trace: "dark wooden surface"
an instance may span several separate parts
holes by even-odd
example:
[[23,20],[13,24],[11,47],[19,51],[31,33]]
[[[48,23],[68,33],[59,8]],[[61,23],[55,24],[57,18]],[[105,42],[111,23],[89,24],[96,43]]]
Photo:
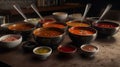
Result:
[[[21,47],[21,45],[15,49],[8,51],[0,51],[0,61],[4,62],[12,66],[13,67],[120,67],[120,35],[119,37],[120,33],[119,31],[118,33],[113,36],[113,37],[106,39],[101,39],[93,41],[91,44],[95,45],[99,47],[99,52],[94,56],[96,57],[90,58],[85,58],[81,57],[78,50],[75,54],[72,55],[74,56],[60,56],[57,50],[54,50],[51,55],[48,59],[43,61],[33,58],[33,54],[31,53],[25,53]],[[61,44],[69,44],[71,41],[67,35],[66,36],[64,40]]]

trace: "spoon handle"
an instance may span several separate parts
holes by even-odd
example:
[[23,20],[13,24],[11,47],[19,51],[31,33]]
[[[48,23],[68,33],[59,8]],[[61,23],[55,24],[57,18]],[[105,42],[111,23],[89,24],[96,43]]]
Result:
[[108,11],[109,11],[112,6],[111,4],[108,4],[106,8],[103,13],[98,20],[101,20]]
[[42,15],[38,12],[38,10],[34,4],[31,4],[31,6],[36,13],[37,13],[39,17],[43,20],[43,19]]
[[82,22],[86,16],[88,12],[91,7],[91,4],[87,4],[85,10],[82,18],[81,19]]
[[28,21],[26,16],[24,15],[22,11],[18,5],[13,5],[14,8],[21,14],[24,19]]

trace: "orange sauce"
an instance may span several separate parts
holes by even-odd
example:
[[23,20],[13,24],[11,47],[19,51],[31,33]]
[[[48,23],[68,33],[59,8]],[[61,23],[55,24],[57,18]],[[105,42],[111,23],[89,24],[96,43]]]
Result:
[[43,27],[53,27],[62,29],[65,28],[65,25],[57,23],[47,23],[43,24]]
[[73,27],[77,26],[84,27],[88,27],[89,25],[89,24],[79,21],[72,21],[65,23],[69,26],[73,26]]
[[44,29],[46,30],[42,29],[41,30],[39,29],[38,29],[34,31],[34,34],[39,37],[53,37],[58,36],[62,34],[63,33],[55,30]]
[[73,34],[80,35],[84,35],[85,36],[94,34],[95,33],[91,31],[86,29],[76,28],[70,28],[69,31],[70,32]]
[[11,30],[22,31],[29,30],[35,26],[31,24],[22,23],[18,23],[16,24],[10,25],[8,28]]

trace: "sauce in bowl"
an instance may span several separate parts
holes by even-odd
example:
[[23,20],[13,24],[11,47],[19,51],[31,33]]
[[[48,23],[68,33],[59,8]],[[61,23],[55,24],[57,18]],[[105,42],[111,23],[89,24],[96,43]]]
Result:
[[45,48],[40,48],[36,50],[35,49],[35,53],[40,54],[48,53],[50,50],[50,49],[43,47]]
[[72,46],[64,45],[60,45],[58,48],[59,51],[62,52],[67,53],[71,53],[76,51],[76,48]]
[[91,26],[87,23],[79,21],[70,21],[66,23],[68,26],[73,26],[74,27],[78,26],[83,27],[87,27]]
[[2,42],[8,42],[17,40],[21,37],[12,35],[2,40]]
[[47,22],[49,23],[45,23],[44,22],[43,27],[53,27],[62,29],[66,27],[64,24],[60,23],[52,22],[54,23],[51,22]]
[[92,45],[85,45],[80,48],[83,50],[89,52],[94,52],[98,49],[94,46]]
[[92,35],[96,32],[94,32],[86,28],[82,27],[73,27],[69,29],[69,32],[73,34],[86,36],[91,35]]
[[33,34],[39,37],[55,37],[60,35],[64,33],[62,32],[57,29],[45,28],[39,28],[33,31],[35,32],[32,33],[35,33]]
[[100,22],[99,24],[99,22],[96,24],[94,25],[101,28],[113,28],[118,27],[118,25],[113,23],[104,22]]
[[8,27],[9,30],[22,31],[30,30],[30,29],[34,28],[34,25],[27,23],[15,23],[17,24],[13,24],[9,26]]

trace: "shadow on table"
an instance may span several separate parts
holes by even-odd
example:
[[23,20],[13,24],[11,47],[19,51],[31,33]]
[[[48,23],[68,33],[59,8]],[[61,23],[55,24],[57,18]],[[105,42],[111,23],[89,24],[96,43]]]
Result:
[[109,37],[105,38],[97,38],[96,41],[103,43],[111,44],[116,42],[116,41],[115,37]]

